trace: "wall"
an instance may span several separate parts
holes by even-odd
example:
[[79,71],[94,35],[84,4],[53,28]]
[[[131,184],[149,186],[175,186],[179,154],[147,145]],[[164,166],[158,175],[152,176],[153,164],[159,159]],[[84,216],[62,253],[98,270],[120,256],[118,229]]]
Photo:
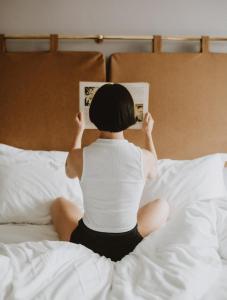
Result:
[[[111,34],[134,35],[150,35],[154,34],[173,35],[210,35],[227,36],[227,1],[223,0],[171,0],[89,0],[0,0],[0,32],[6,34],[47,34],[51,33],[72,34]],[[108,56],[111,52],[130,51],[150,51],[152,43],[144,41],[140,42],[136,41],[131,42],[121,41],[105,41],[101,44],[97,44],[92,41],[65,41],[60,44],[60,49],[89,50],[96,50],[104,52]],[[48,43],[44,41],[7,41],[8,50],[44,50],[48,49]],[[195,42],[164,42],[164,51],[199,51],[199,43]],[[212,43],[212,51],[227,51],[227,42]]]

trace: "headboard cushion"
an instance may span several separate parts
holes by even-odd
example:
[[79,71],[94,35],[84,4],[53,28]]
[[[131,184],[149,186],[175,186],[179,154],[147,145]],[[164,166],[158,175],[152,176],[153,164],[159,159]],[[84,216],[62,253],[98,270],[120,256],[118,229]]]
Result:
[[[20,52],[16,53],[4,52],[0,53],[0,142],[25,149],[40,150],[67,150],[72,146],[74,131],[74,117],[79,108],[79,81],[105,81],[106,77],[105,72],[105,63],[103,55],[97,52],[55,52],[38,52],[26,53]],[[94,136],[94,132],[85,133],[85,140],[90,139],[90,135]]]
[[[130,82],[145,81],[150,83],[150,90],[149,109],[152,114],[155,121],[154,132],[154,141],[156,145],[159,158],[189,159],[203,155],[216,152],[227,152],[227,54],[213,53],[206,53],[117,53],[112,55],[111,60],[111,76],[110,80],[114,82]],[[141,132],[128,130],[126,136],[141,146],[144,146],[143,136]]]

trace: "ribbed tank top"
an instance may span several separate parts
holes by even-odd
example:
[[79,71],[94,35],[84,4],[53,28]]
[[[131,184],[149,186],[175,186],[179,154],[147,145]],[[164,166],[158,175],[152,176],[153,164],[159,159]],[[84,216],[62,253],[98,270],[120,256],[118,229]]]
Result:
[[105,139],[99,138],[88,146],[83,148],[83,169],[80,182],[83,193],[84,205],[84,213],[83,220],[86,226],[94,230],[102,232],[113,232],[113,233],[129,231],[137,224],[137,213],[144,186],[145,180],[143,170],[143,164],[142,149],[125,139]]

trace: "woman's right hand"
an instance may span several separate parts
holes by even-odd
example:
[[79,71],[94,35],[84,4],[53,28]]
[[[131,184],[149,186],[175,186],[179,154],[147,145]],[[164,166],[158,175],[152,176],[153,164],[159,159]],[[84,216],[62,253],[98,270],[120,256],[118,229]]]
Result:
[[85,128],[85,124],[84,117],[82,112],[78,112],[76,115],[75,120],[76,125],[76,129],[77,133],[83,133],[83,132]]
[[146,112],[144,118],[142,128],[142,130],[146,133],[144,134],[151,135],[153,129],[154,123],[154,121],[150,113],[148,112]]

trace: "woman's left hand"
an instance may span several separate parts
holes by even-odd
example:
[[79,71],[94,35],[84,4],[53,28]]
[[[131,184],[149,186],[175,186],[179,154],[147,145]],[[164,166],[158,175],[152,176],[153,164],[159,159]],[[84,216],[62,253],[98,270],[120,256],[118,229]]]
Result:
[[84,116],[82,112],[78,112],[76,115],[75,120],[77,133],[83,133],[84,129],[85,129],[85,125]]

